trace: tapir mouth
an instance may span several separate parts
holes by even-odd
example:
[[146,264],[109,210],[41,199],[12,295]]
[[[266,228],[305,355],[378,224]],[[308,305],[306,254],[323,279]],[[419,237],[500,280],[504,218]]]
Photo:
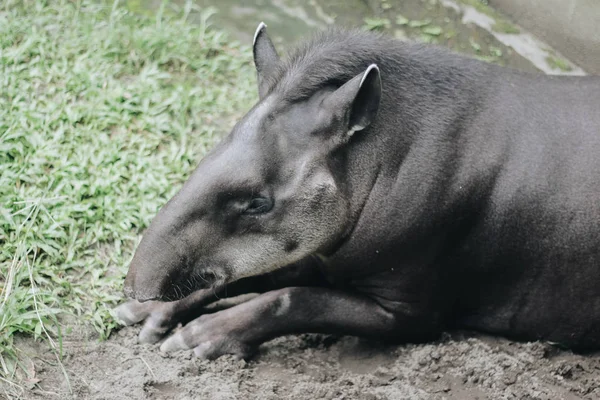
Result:
[[174,282],[168,285],[164,288],[164,292],[155,300],[166,301],[172,301],[179,300],[199,290],[204,289],[216,290],[224,285],[226,280],[223,275],[211,270],[205,270],[193,274],[179,282]]
[[196,265],[188,268],[179,268],[175,271],[170,273],[156,274],[144,274],[131,266],[125,282],[124,292],[127,297],[136,299],[141,302],[152,301],[175,301],[183,298],[198,290],[205,289],[216,290],[225,284],[227,280],[227,274],[224,268],[214,268]]

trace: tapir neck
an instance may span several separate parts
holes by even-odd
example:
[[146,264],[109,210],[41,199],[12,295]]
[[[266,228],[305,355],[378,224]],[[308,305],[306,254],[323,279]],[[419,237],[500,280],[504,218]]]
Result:
[[[495,87],[494,67],[476,61],[464,63],[461,68],[452,68],[430,61],[401,59],[398,63],[405,73],[394,76],[384,76],[382,101],[376,120],[366,129],[355,134],[354,140],[335,157],[332,168],[345,191],[350,203],[351,222],[340,246],[349,240],[362,220],[374,219],[379,207],[392,207],[405,208],[407,213],[415,213],[416,204],[423,204],[423,197],[435,189],[444,194],[448,192],[454,168],[460,135],[468,129],[468,125],[487,101],[488,93]],[[442,212],[445,202],[442,195],[431,207]],[[414,203],[410,198],[403,197],[403,187],[415,193]],[[437,180],[433,182],[426,173],[429,168]],[[440,170],[445,172],[440,174],[433,173]]]

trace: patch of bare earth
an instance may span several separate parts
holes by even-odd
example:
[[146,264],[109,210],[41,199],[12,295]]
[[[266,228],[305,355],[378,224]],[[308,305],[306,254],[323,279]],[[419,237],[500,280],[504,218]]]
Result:
[[516,343],[504,339],[466,333],[455,333],[430,344],[391,346],[349,337],[336,337],[321,335],[303,335],[280,338],[264,344],[255,358],[248,362],[227,357],[212,361],[197,360],[190,352],[181,352],[172,356],[160,353],[157,346],[137,343],[138,326],[121,329],[106,342],[98,342],[93,339],[72,336],[63,342],[66,355],[63,364],[69,378],[69,384],[55,359],[28,339],[18,344],[31,353],[38,383],[23,393],[25,399],[65,398],[84,399],[361,399],[594,399],[600,398],[600,354],[578,355],[540,343]]

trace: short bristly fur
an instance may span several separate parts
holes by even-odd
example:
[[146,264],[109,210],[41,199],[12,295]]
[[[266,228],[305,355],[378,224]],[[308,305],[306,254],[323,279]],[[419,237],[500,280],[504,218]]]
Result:
[[400,42],[382,35],[357,31],[330,30],[317,35],[281,60],[262,25],[256,32],[253,55],[257,69],[260,101],[203,161],[178,194],[159,212],[138,248],[127,277],[126,291],[140,300],[179,298],[205,286],[179,302],[146,306],[134,301],[119,308],[132,323],[150,316],[141,336],[156,341],[179,320],[185,320],[217,297],[250,292],[264,293],[247,303],[193,321],[161,345],[164,351],[193,347],[204,358],[229,353],[247,357],[259,343],[279,335],[301,332],[350,334],[399,341],[424,341],[451,327],[471,328],[527,340],[543,339],[582,349],[600,347],[600,80],[595,77],[571,78],[527,74],[474,60],[434,47]]
[[[473,77],[466,76],[465,66],[471,66],[474,74],[487,65],[438,47],[398,41],[383,34],[369,33],[358,30],[329,29],[315,35],[291,51],[268,79],[268,92],[276,88],[287,92],[296,99],[309,97],[325,85],[340,86],[374,63],[389,74],[388,79],[405,78],[416,84],[425,83],[435,85],[435,90],[447,91],[455,86],[468,81]],[[392,91],[394,87],[385,85],[384,91]]]

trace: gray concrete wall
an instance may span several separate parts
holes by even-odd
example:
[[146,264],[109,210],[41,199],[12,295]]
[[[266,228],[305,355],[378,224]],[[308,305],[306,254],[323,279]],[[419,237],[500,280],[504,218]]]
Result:
[[587,73],[600,75],[600,0],[488,0],[490,5],[507,15],[514,21],[538,37],[552,46],[566,57],[584,69]]

